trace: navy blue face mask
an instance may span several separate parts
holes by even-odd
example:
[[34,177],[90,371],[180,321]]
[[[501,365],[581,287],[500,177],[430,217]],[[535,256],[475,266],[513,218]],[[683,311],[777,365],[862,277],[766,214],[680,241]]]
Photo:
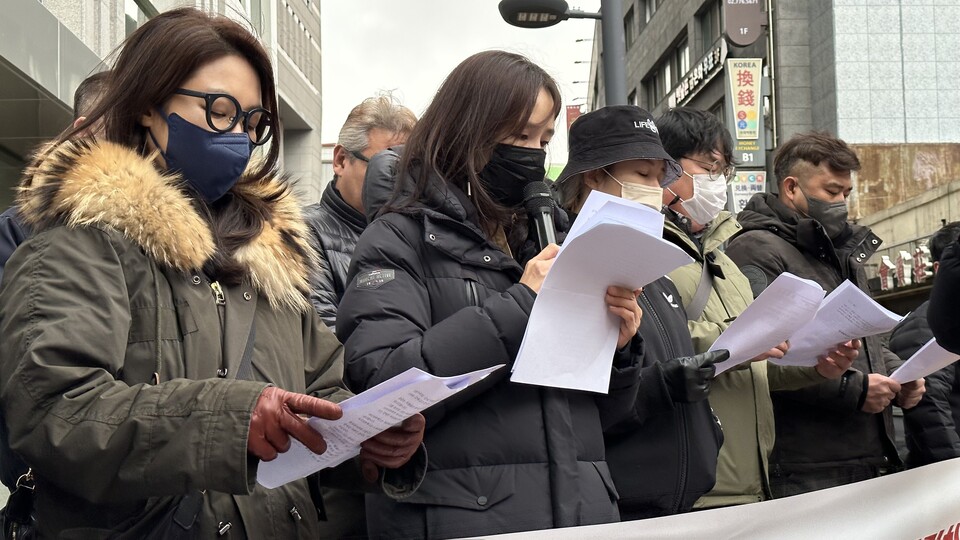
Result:
[[[219,133],[208,131],[189,122],[175,113],[170,113],[166,118],[168,129],[167,146],[166,151],[160,150],[170,172],[178,172],[201,196],[208,203],[215,202],[226,194],[239,180],[247,166],[251,155],[253,145],[247,133]],[[147,130],[157,149],[161,149],[152,132]]]

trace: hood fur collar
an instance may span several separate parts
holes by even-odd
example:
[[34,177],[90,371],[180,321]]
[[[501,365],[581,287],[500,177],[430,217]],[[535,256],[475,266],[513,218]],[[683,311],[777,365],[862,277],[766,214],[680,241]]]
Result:
[[[182,182],[178,176],[160,174],[150,161],[127,147],[112,143],[78,139],[65,142],[56,147],[43,149],[37,166],[27,169],[17,197],[22,219],[38,230],[61,223],[69,227],[106,226],[115,229],[142,248],[146,254],[161,266],[184,272],[197,272],[215,254],[216,246],[210,227],[196,210],[187,195],[177,187]],[[316,257],[308,241],[308,231],[302,219],[299,205],[283,179],[270,178],[257,183],[238,184],[232,191],[235,196],[271,201],[272,215],[270,221],[264,222],[261,233],[250,242],[236,251],[233,258],[247,270],[250,283],[276,308],[286,308],[304,312],[312,308],[308,300],[308,274]]]

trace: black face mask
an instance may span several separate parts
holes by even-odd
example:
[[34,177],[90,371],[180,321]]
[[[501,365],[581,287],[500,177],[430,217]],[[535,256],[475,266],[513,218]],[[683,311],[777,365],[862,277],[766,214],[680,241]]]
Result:
[[808,211],[806,216],[820,223],[828,237],[832,240],[836,240],[846,229],[848,225],[848,208],[845,201],[830,203],[808,195],[800,189],[807,201]]
[[482,184],[492,198],[502,205],[509,208],[520,206],[523,202],[523,191],[526,184],[535,181],[543,181],[546,172],[545,168],[546,152],[541,149],[529,148],[502,144],[498,144],[495,148],[491,159],[479,173]]

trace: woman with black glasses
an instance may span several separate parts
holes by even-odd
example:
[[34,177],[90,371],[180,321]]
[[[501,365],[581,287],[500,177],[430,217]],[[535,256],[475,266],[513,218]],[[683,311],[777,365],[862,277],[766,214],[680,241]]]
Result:
[[[23,217],[37,232],[10,258],[0,294],[0,404],[9,432],[9,447],[30,465],[39,537],[98,538],[318,538],[318,513],[303,479],[269,491],[256,483],[258,463],[290,448],[292,437],[319,454],[326,443],[299,415],[340,418],[338,402],[351,394],[342,387],[342,348],[307,301],[309,268],[313,260],[299,206],[277,171],[280,132],[276,124],[277,93],[268,55],[253,35],[231,20],[187,8],[158,15],[132,34],[119,54],[102,99],[80,127],[68,131],[40,152],[24,176],[18,199]],[[364,443],[358,463],[369,482],[377,478],[378,466],[397,467],[409,461],[423,438],[423,419],[419,415]],[[251,151],[262,146],[264,158],[251,164]],[[102,127],[95,139],[86,134],[96,122]]]

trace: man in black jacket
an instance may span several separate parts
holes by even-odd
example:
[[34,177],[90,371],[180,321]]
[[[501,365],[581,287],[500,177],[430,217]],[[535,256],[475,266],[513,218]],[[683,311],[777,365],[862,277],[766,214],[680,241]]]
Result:
[[[825,133],[805,133],[796,135],[779,147],[774,163],[780,196],[757,193],[737,216],[744,230],[730,241],[726,254],[739,265],[757,295],[783,271],[816,281],[829,293],[848,279],[865,290],[866,280],[863,264],[882,242],[868,228],[848,223],[846,200],[852,190],[851,172],[861,168],[856,154],[845,142]],[[877,336],[865,337],[863,351],[843,377],[799,390],[772,392],[776,422],[776,441],[772,458],[771,487],[774,497],[782,497],[869,479],[900,467],[900,460],[893,443],[893,429],[890,403],[895,400],[904,409],[914,406],[923,394],[923,379],[901,385],[888,376],[903,362],[883,346]]]
[[346,276],[356,243],[367,224],[362,197],[364,178],[369,160],[375,154],[389,147],[403,144],[416,122],[416,117],[409,109],[401,105],[389,94],[366,99],[351,111],[339,134],[338,143],[334,149],[333,165],[335,176],[323,192],[320,202],[306,207],[304,211],[305,220],[312,230],[312,236],[320,261],[311,278],[311,300],[324,322],[331,330],[335,329],[337,310],[346,285]]
[[[912,468],[960,456],[960,371],[954,363],[926,377],[925,381],[926,391],[920,402],[913,408],[904,411],[904,423],[906,443],[908,451],[906,465]],[[905,362],[934,336],[928,321],[929,300],[909,314],[891,333],[890,349]],[[931,237],[929,244],[935,274],[939,271],[940,261],[945,249],[960,237],[960,221],[945,225]]]
[[[401,105],[388,93],[367,99],[352,109],[340,131],[333,158],[334,179],[326,186],[319,202],[305,207],[304,218],[311,231],[311,240],[320,260],[310,276],[310,299],[326,326],[335,332],[337,311],[347,283],[347,273],[356,243],[367,224],[362,197],[367,164],[372,156],[389,147],[402,144],[416,122],[416,117],[409,109]],[[319,488],[327,518],[321,524],[323,538],[366,538],[366,526],[363,493],[323,488]]]

